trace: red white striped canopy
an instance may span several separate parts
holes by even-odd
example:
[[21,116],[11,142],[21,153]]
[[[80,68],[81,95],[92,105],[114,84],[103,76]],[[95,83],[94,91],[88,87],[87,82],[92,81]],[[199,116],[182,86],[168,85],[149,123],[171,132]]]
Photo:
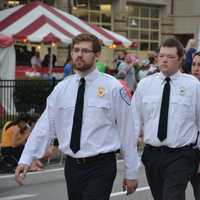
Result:
[[0,32],[8,35],[12,35],[16,40],[23,39],[27,39],[31,42],[40,42],[51,39],[53,40],[60,41],[63,43],[70,44],[73,37],[81,33],[90,33],[95,35],[102,41],[104,45],[110,45],[114,44],[123,45],[127,47],[133,43],[125,37],[95,25],[91,25],[85,22],[74,16],[60,10],[54,7],[49,6],[41,2],[34,2],[24,5],[20,5],[16,7],[7,9],[0,11]]

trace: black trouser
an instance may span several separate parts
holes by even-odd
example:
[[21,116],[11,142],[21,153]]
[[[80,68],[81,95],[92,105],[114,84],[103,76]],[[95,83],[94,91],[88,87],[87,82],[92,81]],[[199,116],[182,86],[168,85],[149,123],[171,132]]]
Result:
[[153,196],[155,200],[185,200],[185,190],[188,183],[192,177],[196,172],[198,165],[198,154],[196,150],[189,146],[177,149],[173,149],[166,147],[153,147],[149,145],[146,145],[142,156],[142,161],[145,167],[146,174],[149,185]]
[[81,161],[71,158],[67,157],[65,164],[65,177],[67,185],[68,194],[69,200],[109,200],[112,189],[113,184],[116,174],[116,162],[115,153],[110,153],[106,154],[100,154],[104,156],[97,157],[85,161]]
[[192,177],[191,182],[193,188],[195,199],[196,200],[200,200],[200,173],[197,173]]

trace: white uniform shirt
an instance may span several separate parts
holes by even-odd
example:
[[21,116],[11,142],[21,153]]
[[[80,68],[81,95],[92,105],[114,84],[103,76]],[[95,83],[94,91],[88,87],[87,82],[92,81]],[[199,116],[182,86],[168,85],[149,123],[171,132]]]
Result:
[[134,120],[134,130],[135,134],[139,135],[142,128],[144,132],[144,140],[145,144],[149,144],[155,146],[160,146],[165,145],[173,148],[188,145],[195,143],[197,136],[197,131],[200,127],[200,85],[197,79],[190,75],[185,74],[178,72],[169,78],[171,78],[170,84],[171,88],[169,109],[168,118],[168,122],[167,137],[162,143],[157,137],[162,95],[165,82],[165,76],[161,73],[157,73],[153,75],[147,77],[140,81],[132,99],[132,105]]
[[86,84],[84,100],[84,104],[83,119],[81,135],[81,146],[79,151],[75,155],[70,148],[70,143],[73,120],[78,87],[80,78],[77,74],[73,75],[59,83],[47,99],[47,107],[32,132],[27,142],[19,163],[30,164],[33,159],[41,157],[45,152],[50,140],[55,133],[59,143],[59,147],[64,153],[73,157],[80,158],[118,150],[121,146],[124,154],[125,172],[125,177],[129,179],[136,179],[138,175],[139,161],[137,150],[137,139],[133,132],[133,125],[131,107],[126,103],[127,99],[122,97],[124,93],[120,93],[122,86],[114,77],[99,72],[96,70],[86,76]]

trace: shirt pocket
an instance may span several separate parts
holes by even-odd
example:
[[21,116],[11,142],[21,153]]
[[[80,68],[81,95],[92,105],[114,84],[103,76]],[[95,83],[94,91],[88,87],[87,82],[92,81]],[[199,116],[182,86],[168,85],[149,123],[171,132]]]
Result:
[[89,99],[87,105],[87,112],[85,113],[88,119],[94,122],[95,121],[97,123],[106,123],[106,124],[110,123],[112,118],[111,109],[111,105],[109,101],[108,100],[100,99]]
[[172,96],[170,100],[171,102],[171,117],[181,118],[185,119],[186,118],[191,118],[192,116],[192,105],[191,98],[187,97]]
[[144,119],[154,118],[155,117],[160,105],[160,98],[157,96],[144,96],[143,101],[142,99],[143,103],[143,109],[142,107],[144,114]]
[[66,124],[66,126],[71,125],[73,121],[74,112],[75,108],[75,104],[73,102],[69,103],[71,102],[65,104],[65,103],[57,105],[56,109],[55,110],[56,121],[59,122],[56,124]]

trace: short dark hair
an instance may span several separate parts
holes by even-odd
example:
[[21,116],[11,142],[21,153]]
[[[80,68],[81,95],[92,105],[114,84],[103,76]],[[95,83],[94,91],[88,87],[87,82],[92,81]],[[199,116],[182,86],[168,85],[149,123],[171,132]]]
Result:
[[32,118],[29,114],[25,113],[20,113],[17,118],[6,126],[5,129],[6,130],[12,126],[19,124],[20,122],[24,122],[28,123]]
[[91,42],[92,44],[93,51],[94,53],[101,52],[101,45],[102,47],[101,43],[102,43],[95,35],[86,33],[81,33],[83,34],[80,34],[76,36],[73,38],[71,48],[73,48],[75,44],[82,42]]
[[184,54],[184,48],[182,44],[179,40],[174,37],[169,37],[171,38],[168,38],[162,42],[160,48],[163,47],[175,47],[177,49],[177,53],[179,58],[183,58]]
[[193,58],[196,56],[200,56],[200,51],[196,52],[193,56]]

